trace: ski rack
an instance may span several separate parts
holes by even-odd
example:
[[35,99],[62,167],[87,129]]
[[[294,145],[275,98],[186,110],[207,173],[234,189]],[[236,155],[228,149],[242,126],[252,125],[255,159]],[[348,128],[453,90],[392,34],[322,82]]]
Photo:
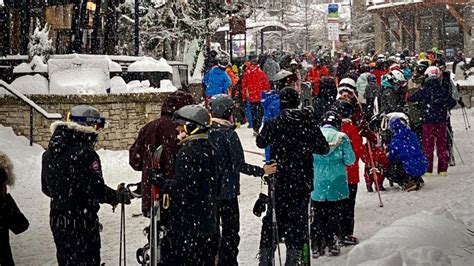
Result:
[[7,91],[26,104],[30,107],[30,134],[29,138],[31,147],[33,144],[33,119],[34,111],[36,111],[42,115],[45,119],[51,120],[55,120],[62,119],[62,115],[58,113],[50,113],[45,110],[23,94],[4,81],[0,79],[0,87],[5,89]]

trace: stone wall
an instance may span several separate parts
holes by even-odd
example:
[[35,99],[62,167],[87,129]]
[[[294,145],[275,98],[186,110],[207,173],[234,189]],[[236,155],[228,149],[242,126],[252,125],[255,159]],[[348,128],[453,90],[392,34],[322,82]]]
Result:
[[[91,105],[98,109],[103,117],[105,117],[108,123],[108,127],[102,130],[97,143],[95,147],[113,150],[125,150],[129,148],[134,141],[140,128],[148,122],[157,118],[160,116],[162,103],[167,95],[166,93],[147,93],[145,94],[98,95],[90,96],[78,96],[40,95],[30,96],[30,99],[47,111],[51,113],[59,113],[63,115],[64,119],[71,108],[76,105],[83,104]],[[16,134],[29,138],[30,112],[30,108],[22,102],[12,97],[7,96],[0,99],[0,124],[8,127],[12,127]],[[46,148],[51,135],[50,130],[50,125],[53,121],[45,119],[38,113],[34,111],[34,142]]]

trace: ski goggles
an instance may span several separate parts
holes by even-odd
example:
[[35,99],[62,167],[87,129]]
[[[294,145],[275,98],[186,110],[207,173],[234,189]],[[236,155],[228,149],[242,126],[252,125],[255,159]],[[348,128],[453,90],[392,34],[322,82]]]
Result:
[[107,127],[106,119],[102,117],[98,117],[80,116],[75,116],[68,113],[67,115],[67,119],[68,123],[70,121],[75,122],[79,124],[90,126],[95,128],[93,129],[97,130],[102,129]]

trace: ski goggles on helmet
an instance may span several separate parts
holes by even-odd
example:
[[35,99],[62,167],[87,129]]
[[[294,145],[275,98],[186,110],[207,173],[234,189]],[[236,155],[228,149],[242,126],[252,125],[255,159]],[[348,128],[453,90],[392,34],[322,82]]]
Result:
[[105,128],[107,127],[106,119],[102,117],[79,116],[75,116],[70,113],[69,113],[67,115],[67,121],[75,122],[81,125],[90,126],[97,130]]

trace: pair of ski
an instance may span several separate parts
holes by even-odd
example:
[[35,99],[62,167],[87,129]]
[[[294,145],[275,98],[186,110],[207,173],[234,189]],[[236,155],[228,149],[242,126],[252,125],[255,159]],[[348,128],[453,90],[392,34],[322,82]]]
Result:
[[[151,204],[150,209],[150,225],[147,231],[148,239],[148,243],[144,247],[137,250],[137,261],[142,265],[148,265],[157,266],[161,261],[161,243],[164,236],[164,228],[161,227],[161,217],[160,188],[151,182],[151,187],[150,200]],[[152,180],[159,178],[160,160],[163,149],[161,145],[157,148],[150,144],[147,148],[151,158],[151,168],[147,173],[148,180]]]
[[[278,250],[279,264],[281,266],[282,264],[281,260],[280,243],[280,238],[278,229],[278,225],[276,216],[275,189],[275,179],[274,175],[271,175],[264,178],[268,186],[269,201],[270,205],[268,210],[272,218],[272,247],[271,260],[272,266],[276,266],[275,250]],[[305,266],[311,266],[310,238],[310,215],[308,215],[307,226],[308,229],[305,234],[304,239],[303,249],[301,254],[300,265]]]

